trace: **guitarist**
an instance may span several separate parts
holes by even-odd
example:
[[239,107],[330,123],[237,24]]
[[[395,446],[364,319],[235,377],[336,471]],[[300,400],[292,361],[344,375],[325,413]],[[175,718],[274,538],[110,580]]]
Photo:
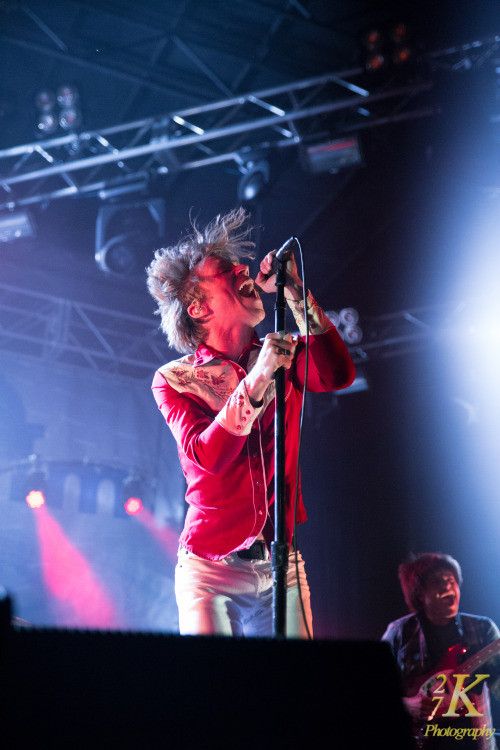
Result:
[[[381,639],[389,643],[401,672],[405,693],[404,702],[415,726],[416,747],[446,749],[497,750],[492,722],[489,691],[500,701],[500,640],[494,656],[485,656],[488,661],[475,670],[468,681],[463,681],[463,693],[454,675],[461,673],[460,664],[500,637],[500,632],[494,622],[488,618],[459,612],[460,590],[462,575],[459,563],[449,555],[438,553],[425,553],[412,557],[398,567],[399,582],[410,614],[389,624]],[[479,673],[490,677],[479,679],[475,688],[466,689]],[[427,685],[427,678],[445,673],[448,677],[435,679]],[[454,717],[442,717],[445,712],[454,713]]]

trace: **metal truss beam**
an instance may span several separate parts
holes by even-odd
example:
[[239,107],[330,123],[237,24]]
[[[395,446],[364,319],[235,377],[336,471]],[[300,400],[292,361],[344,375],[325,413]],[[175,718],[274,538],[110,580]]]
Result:
[[260,153],[313,141],[320,128],[324,138],[326,116],[342,117],[342,122],[337,124],[340,132],[360,130],[391,122],[433,115],[435,107],[419,98],[432,88],[431,80],[381,87],[369,91],[359,83],[362,68],[327,74],[264,90],[96,131],[91,131],[38,141],[0,151],[0,211],[61,198],[93,194],[104,196],[107,190],[131,187],[159,175],[172,174],[224,162],[232,162],[239,167],[256,152]]
[[425,96],[433,87],[433,77],[443,71],[453,72],[496,65],[500,45],[500,36],[495,35],[486,39],[473,41],[429,53],[418,78],[405,84],[369,80],[361,67],[333,72],[287,84],[231,97],[224,100],[102,129],[33,142],[0,151],[0,212],[62,198],[96,194],[105,197],[108,190],[130,191],[159,176],[231,161],[238,167],[255,152],[264,152],[313,141],[316,137],[356,131],[433,115],[438,109]]
[[[155,319],[142,317],[48,295],[0,283],[0,350],[6,354],[48,365],[58,365],[89,369],[98,375],[115,377],[133,382],[150,381],[153,373],[163,362],[176,356],[168,347]],[[356,363],[365,363],[377,359],[403,355],[429,345],[442,334],[440,322],[443,312],[454,312],[450,309],[431,307],[403,311],[362,321],[363,341],[349,349]]]
[[37,361],[42,364],[64,365],[93,370],[96,374],[109,375],[135,380],[150,377],[161,362],[168,358],[168,348],[155,320],[56,297],[13,286],[0,283],[0,348],[5,354]]
[[457,304],[419,308],[414,308],[400,311],[390,314],[378,316],[363,321],[363,340],[359,345],[350,347],[350,352],[355,362],[360,364],[375,359],[385,359],[410,353],[431,345],[433,341],[438,341],[447,329],[449,319],[458,308]]

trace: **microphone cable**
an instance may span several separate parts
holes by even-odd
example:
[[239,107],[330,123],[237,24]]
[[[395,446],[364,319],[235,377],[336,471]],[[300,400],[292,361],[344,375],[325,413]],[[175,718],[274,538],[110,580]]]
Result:
[[299,250],[303,288],[303,294],[304,314],[306,326],[305,345],[305,356],[304,379],[299,425],[297,462],[296,470],[294,508],[293,531],[295,566],[299,599],[302,616],[306,631],[308,640],[312,640],[312,634],[308,625],[302,593],[299,571],[297,535],[297,519],[299,488],[300,464],[300,455],[302,440],[306,399],[309,363],[309,327],[307,313],[307,284],[304,257],[301,244],[297,237],[293,237]]

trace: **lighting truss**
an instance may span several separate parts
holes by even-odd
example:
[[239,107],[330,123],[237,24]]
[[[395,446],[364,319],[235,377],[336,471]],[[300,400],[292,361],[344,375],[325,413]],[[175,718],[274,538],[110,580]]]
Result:
[[361,67],[311,78],[211,103],[103,129],[56,137],[10,148],[0,151],[0,211],[60,198],[96,194],[154,177],[226,162],[240,164],[245,151],[259,149],[266,151],[299,145],[312,139],[319,127],[324,134],[326,116],[342,117],[342,129],[350,131],[432,115],[435,111],[433,106],[419,99],[433,87],[429,79],[397,86],[374,86],[368,91]]
[[150,379],[158,366],[172,356],[154,318],[147,318],[56,297],[50,295],[0,283],[0,315],[2,322],[0,330],[0,350],[19,359],[37,360],[43,364],[63,365],[89,369],[100,375],[108,375],[129,380]]
[[367,362],[373,359],[384,359],[411,353],[429,346],[434,342],[439,341],[448,330],[448,322],[458,308],[458,305],[443,305],[408,309],[389,314],[377,316],[363,320],[363,340],[361,345],[350,347],[350,352],[354,362],[359,363]]
[[434,115],[440,109],[425,96],[433,89],[433,77],[443,71],[460,71],[496,65],[500,44],[500,35],[426,53],[424,71],[416,79],[405,84],[371,81],[361,67],[321,75],[203,105],[102,129],[72,134],[0,150],[0,211],[70,196],[99,194],[111,190],[126,190],[128,185],[141,184],[157,175],[170,174],[231,161],[238,167],[247,150],[271,150],[313,142],[316,136],[329,137]]
[[[148,318],[72,301],[0,283],[0,311],[2,326],[0,330],[0,350],[6,354],[42,363],[90,369],[99,375],[121,378],[130,382],[150,382],[154,371],[165,362],[177,356],[168,346],[155,318]],[[413,309],[363,320],[363,339],[360,345],[348,346],[354,361],[358,364],[377,359],[403,355],[430,345],[443,335],[443,315],[451,315],[456,307],[433,307]]]

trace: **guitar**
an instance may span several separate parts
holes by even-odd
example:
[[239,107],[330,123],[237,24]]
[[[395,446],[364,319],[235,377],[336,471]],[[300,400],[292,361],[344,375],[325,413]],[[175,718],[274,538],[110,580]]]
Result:
[[[468,650],[460,644],[451,647],[435,669],[424,678],[420,677],[407,682],[405,686],[407,698],[417,695],[430,697],[435,701],[436,707],[426,721],[436,723],[449,711],[454,689],[454,675],[476,675],[476,671],[500,651],[500,639],[496,639],[463,662],[459,663],[460,658]],[[423,748],[427,742],[424,732],[425,725],[414,725],[413,732],[418,748]],[[450,715],[447,719],[465,715],[472,707],[464,705],[453,706]],[[474,701],[471,693],[468,697],[473,708]],[[482,688],[484,681],[480,680],[478,684]]]

